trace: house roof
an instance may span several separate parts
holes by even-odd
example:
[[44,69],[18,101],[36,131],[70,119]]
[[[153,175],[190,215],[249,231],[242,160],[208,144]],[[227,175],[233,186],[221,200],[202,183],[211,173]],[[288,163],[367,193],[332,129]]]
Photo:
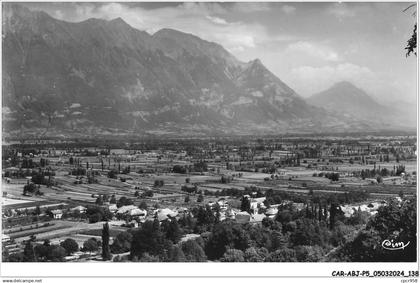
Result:
[[145,210],[144,210],[137,208],[138,209],[133,209],[128,212],[129,215],[132,216],[142,215],[146,216],[147,215],[147,211]]
[[132,211],[130,210],[138,209],[138,207],[134,205],[126,205],[128,206],[123,206],[118,209],[116,213],[118,214],[122,214]]
[[266,215],[273,215],[277,214],[278,210],[279,209],[271,207],[266,211]]
[[250,220],[250,222],[262,222],[262,220],[267,216],[264,214],[252,214]]
[[162,221],[168,218],[168,216],[170,217],[174,217],[178,215],[178,212],[176,211],[172,211],[172,210],[168,208],[163,208],[165,209],[159,209],[155,212],[159,221]]
[[79,210],[80,211],[85,210],[88,208],[78,205],[80,206],[77,206],[71,209],[72,210]]

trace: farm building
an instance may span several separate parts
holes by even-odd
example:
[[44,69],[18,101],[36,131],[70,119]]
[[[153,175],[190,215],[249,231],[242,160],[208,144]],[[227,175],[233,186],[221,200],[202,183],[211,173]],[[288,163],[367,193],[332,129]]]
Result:
[[81,206],[77,206],[73,208],[72,207],[71,211],[77,211],[82,214],[83,213],[85,213],[87,209],[86,207]]
[[179,214],[177,213],[179,212],[166,208],[162,209],[159,209],[155,211],[155,214],[160,222],[161,221],[168,219],[170,217],[175,217]]
[[51,212],[53,216],[54,219],[61,219],[63,215],[63,214],[62,210],[56,209],[58,210],[52,210]]
[[240,212],[239,212],[235,215],[235,219],[237,222],[243,224],[241,223],[246,223],[250,222],[251,216],[248,212],[242,211]]
[[275,207],[269,207],[271,208],[267,209],[266,214],[266,216],[273,219],[277,215],[278,211],[279,210]]

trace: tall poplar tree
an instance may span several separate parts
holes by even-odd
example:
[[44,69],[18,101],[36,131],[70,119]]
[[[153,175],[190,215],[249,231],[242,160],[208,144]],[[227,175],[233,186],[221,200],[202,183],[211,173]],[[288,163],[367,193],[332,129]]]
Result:
[[107,221],[103,226],[102,235],[102,256],[103,260],[110,260],[111,258],[109,243],[109,226]]

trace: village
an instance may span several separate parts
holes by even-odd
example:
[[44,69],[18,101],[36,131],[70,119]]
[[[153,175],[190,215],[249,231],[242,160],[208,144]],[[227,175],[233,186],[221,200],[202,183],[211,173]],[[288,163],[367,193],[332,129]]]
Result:
[[[113,248],[122,236],[142,228],[148,222],[158,221],[162,226],[169,222],[185,223],[188,218],[200,222],[201,213],[209,213],[215,223],[231,222],[240,225],[260,227],[267,221],[280,221],[285,211],[331,223],[336,214],[348,219],[360,214],[370,218],[391,201],[403,202],[403,198],[416,196],[416,137],[397,137],[393,136],[338,139],[297,138],[264,140],[256,139],[250,142],[236,141],[169,141],[159,144],[124,144],[120,147],[47,144],[3,145],[2,196],[2,230],[3,258],[12,261],[25,251],[27,243],[67,248],[69,242],[77,244],[77,248],[66,250],[56,248],[54,260],[65,261],[81,261],[102,260],[101,240],[105,222],[109,230],[112,256],[109,260],[130,259],[130,250]],[[177,244],[202,237],[206,230],[198,227],[181,230]]]

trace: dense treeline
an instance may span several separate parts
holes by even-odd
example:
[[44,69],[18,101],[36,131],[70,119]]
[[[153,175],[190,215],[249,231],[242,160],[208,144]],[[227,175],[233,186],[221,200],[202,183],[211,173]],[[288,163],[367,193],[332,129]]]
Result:
[[[416,262],[417,244],[416,224],[417,222],[416,203],[416,198],[405,199],[401,202],[393,200],[385,206],[379,208],[377,215],[369,220],[366,226],[359,232],[355,238],[341,246],[331,257],[334,261],[369,262]],[[388,241],[396,244],[403,243],[407,247],[394,250],[383,249],[384,241]]]
[[[351,217],[345,217],[339,208],[337,200],[331,199],[330,202],[313,198],[312,202],[308,202],[303,210],[299,210],[291,203],[279,206],[277,215],[272,219],[267,217],[259,224],[241,224],[229,219],[220,221],[220,208],[207,206],[196,207],[190,213],[182,215],[178,220],[170,217],[162,222],[157,220],[144,222],[139,228],[134,228],[118,234],[109,249],[110,253],[117,254],[129,252],[129,256],[115,256],[112,261],[179,262],[218,261],[225,262],[297,262],[342,261],[416,261],[416,198],[406,198],[401,202],[391,199],[388,204],[380,208],[374,217],[360,210],[355,211]],[[70,255],[79,249],[86,252],[102,251],[103,256],[109,231],[103,230],[103,242],[90,238],[79,248],[70,238],[59,245],[52,245],[47,241],[42,244],[35,244],[34,237],[27,241],[23,254],[8,255],[7,250],[3,250],[3,261],[62,261],[66,255]],[[386,240],[408,243],[408,248],[397,251],[387,251],[380,246]],[[187,234],[197,234],[194,238],[180,241]],[[94,215],[99,212],[89,208],[89,214]],[[105,251],[107,260],[112,257]]]
[[198,161],[200,162],[197,162],[192,165],[184,165],[186,166],[179,165],[175,165],[172,167],[172,171],[175,173],[184,174],[191,172],[207,172],[208,170],[207,162],[203,161]]

